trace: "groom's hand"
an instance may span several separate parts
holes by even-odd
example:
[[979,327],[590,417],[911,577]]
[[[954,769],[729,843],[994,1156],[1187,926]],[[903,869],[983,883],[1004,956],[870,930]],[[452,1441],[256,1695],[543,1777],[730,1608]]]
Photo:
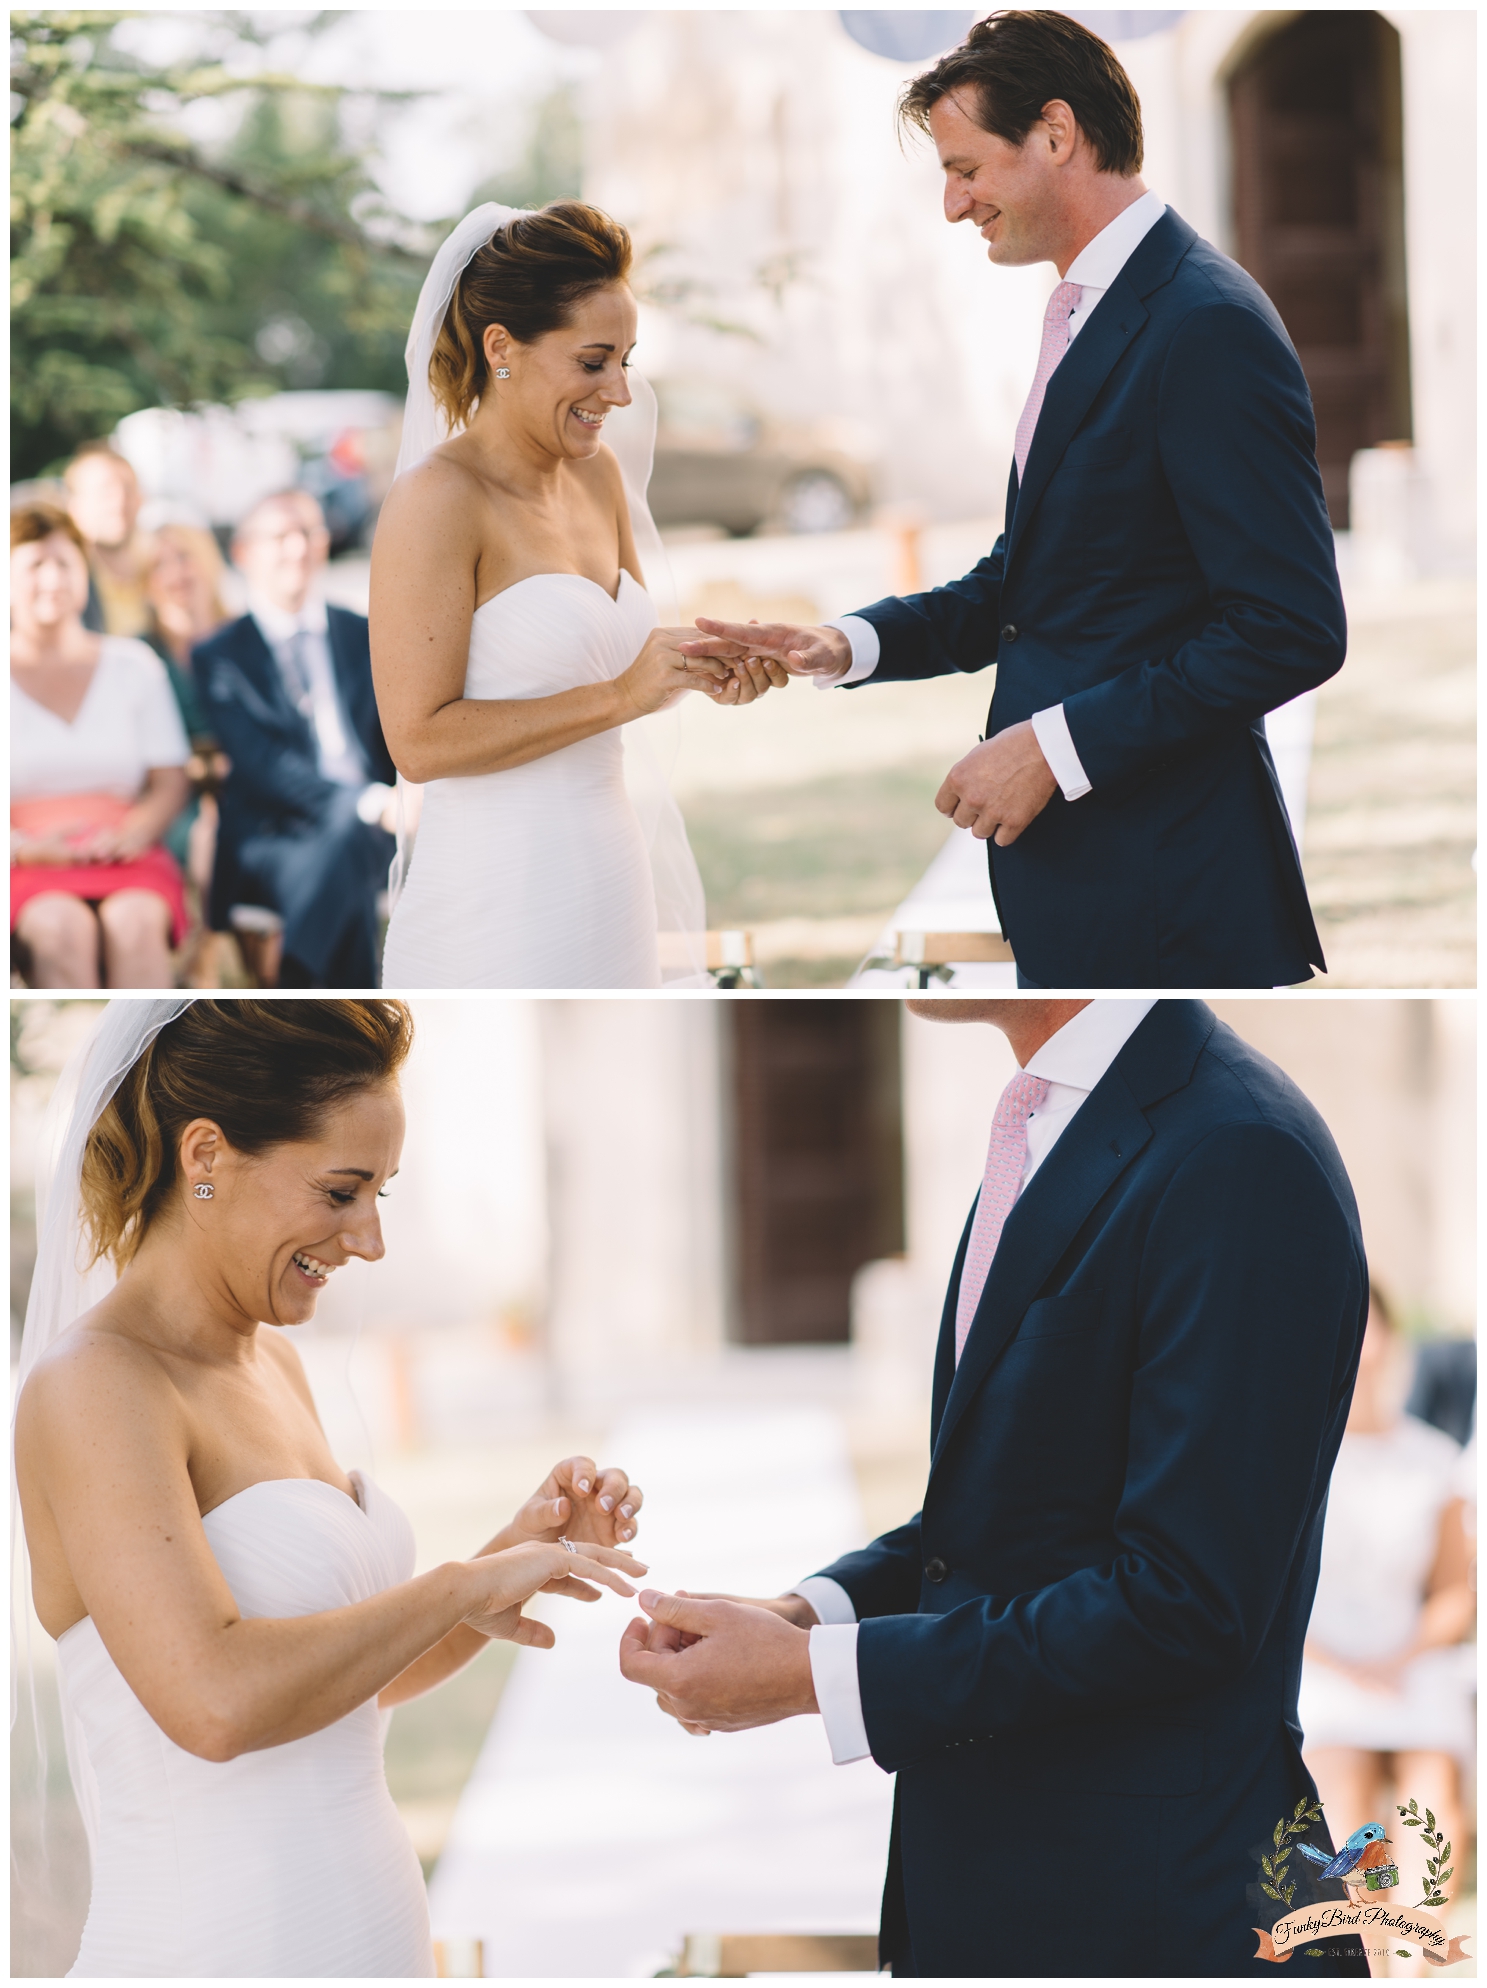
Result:
[[808,1632],[769,1608],[724,1600],[706,1600],[645,1590],[638,1598],[649,1619],[630,1622],[620,1645],[620,1669],[626,1678],[656,1691],[658,1706],[694,1734],[747,1729],[818,1710],[810,1666]]
[[677,645],[684,656],[724,661],[737,665],[755,657],[774,662],[792,675],[831,677],[844,674],[852,664],[850,640],[838,629],[785,624],[737,623],[719,621],[699,616],[695,622],[703,637]]
[[1013,725],[971,751],[949,771],[936,798],[936,807],[959,827],[968,828],[979,839],[994,838],[998,847],[1013,844],[1059,790],[1057,783],[1039,745],[1030,721]]

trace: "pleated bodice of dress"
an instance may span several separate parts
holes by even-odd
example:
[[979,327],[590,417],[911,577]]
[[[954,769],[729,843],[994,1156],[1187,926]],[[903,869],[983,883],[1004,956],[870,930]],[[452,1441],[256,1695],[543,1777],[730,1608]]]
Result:
[[[112,1661],[90,1617],[62,1635],[57,1647],[72,1774],[89,1835],[93,1866],[90,1909],[73,1977],[431,1976],[434,1972],[425,1886],[416,1854],[389,1793],[383,1763],[383,1719],[374,1700],[309,1736],[214,1764],[175,1746],[148,1714]],[[293,1617],[357,1603],[412,1577],[415,1545],[406,1517],[371,1481],[354,1476],[360,1502],[318,1479],[261,1481],[214,1508],[202,1521],[211,1550],[245,1619]]]
[[[483,775],[435,780],[425,786],[415,847],[387,934],[382,983],[387,987],[596,988],[658,986],[660,977],[655,891],[647,842],[625,786],[622,735],[614,728],[516,767]],[[534,575],[492,597],[474,614],[464,696],[474,699],[533,699],[618,677],[635,658],[658,619],[650,595],[623,570],[616,599],[585,576],[565,572]]]

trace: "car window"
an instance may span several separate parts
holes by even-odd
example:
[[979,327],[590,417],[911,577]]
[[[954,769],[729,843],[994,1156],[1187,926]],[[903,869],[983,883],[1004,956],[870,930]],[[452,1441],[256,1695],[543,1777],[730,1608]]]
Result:
[[737,451],[755,447],[762,429],[758,415],[723,386],[700,380],[658,382],[657,391],[662,445]]

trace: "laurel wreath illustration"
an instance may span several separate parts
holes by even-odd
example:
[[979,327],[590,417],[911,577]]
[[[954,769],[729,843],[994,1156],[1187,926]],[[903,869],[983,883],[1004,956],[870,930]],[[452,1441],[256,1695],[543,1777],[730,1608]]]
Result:
[[1290,1819],[1283,1817],[1277,1822],[1273,1835],[1273,1854],[1262,1857],[1260,1888],[1264,1894],[1288,1908],[1293,1904],[1297,1884],[1289,1869],[1289,1859],[1296,1841],[1322,1817],[1321,1802],[1309,1803],[1304,1798],[1296,1807]]
[[1425,1881],[1425,1896],[1416,1908],[1444,1906],[1447,1902],[1443,1886],[1454,1873],[1449,1863],[1452,1853],[1452,1843],[1442,1840],[1435,1815],[1427,1807],[1422,1816],[1412,1797],[1407,1806],[1397,1805],[1397,1810],[1407,1828],[1420,1828],[1422,1839],[1433,1853],[1427,1861]]

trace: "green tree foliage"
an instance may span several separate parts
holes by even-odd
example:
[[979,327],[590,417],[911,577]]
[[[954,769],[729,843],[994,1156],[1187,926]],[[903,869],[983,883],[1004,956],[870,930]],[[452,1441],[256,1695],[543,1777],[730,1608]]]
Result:
[[527,130],[523,152],[515,163],[484,181],[472,196],[470,205],[491,199],[516,208],[536,209],[556,200],[581,197],[583,170],[583,129],[574,85],[562,83],[539,101]]
[[[286,387],[403,386],[402,345],[430,245],[407,237],[379,206],[363,162],[343,134],[340,94],[255,70],[253,27],[242,15],[202,15],[197,55],[176,65],[155,65],[136,54],[121,29],[131,17],[101,12],[20,11],[12,18],[12,476],[37,475],[138,407],[226,401]],[[189,136],[187,113],[216,99],[227,136],[211,146]]]

